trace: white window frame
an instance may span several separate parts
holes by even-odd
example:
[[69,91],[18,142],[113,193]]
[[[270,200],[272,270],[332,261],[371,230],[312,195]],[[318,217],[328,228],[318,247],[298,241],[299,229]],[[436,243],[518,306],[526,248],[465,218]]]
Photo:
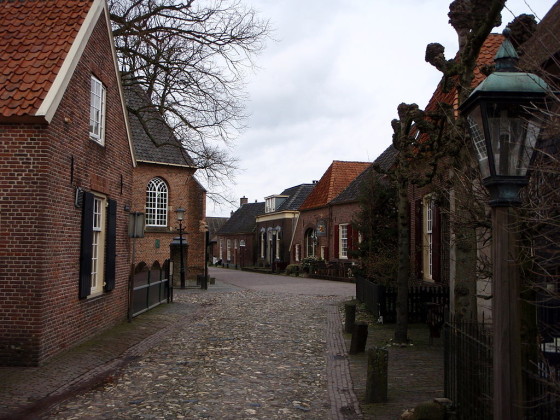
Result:
[[106,209],[108,203],[106,197],[95,194],[93,200],[93,223],[92,246],[91,291],[90,292],[89,297],[96,296],[103,292],[104,280],[105,255],[106,221],[107,216]]
[[260,249],[261,259],[264,259],[265,257],[265,233],[263,230],[261,233]]
[[223,239],[220,239],[219,244],[219,259],[222,260],[223,260]]
[[339,227],[339,259],[348,259],[348,224],[340,224]]
[[146,203],[145,207],[146,213],[146,226],[157,227],[167,227],[168,221],[168,196],[169,198],[167,182],[157,176],[149,181],[146,190]]
[[281,236],[280,231],[276,231],[276,238],[275,257],[276,259],[280,259],[280,238]]
[[320,258],[323,260],[325,260],[325,256],[326,246],[321,246],[320,249]]
[[424,196],[423,203],[423,270],[424,280],[433,280],[433,238],[434,206],[435,204],[433,195]]
[[227,239],[226,242],[226,258],[229,263],[231,260],[231,239]]
[[102,82],[92,74],[91,78],[90,91],[90,115],[89,132],[90,138],[101,145],[104,145],[105,137],[105,129],[106,99],[106,89]]
[[300,244],[295,244],[295,261],[298,262],[300,261]]
[[314,229],[308,229],[305,234],[306,257],[314,257],[316,254],[316,250],[317,240],[316,233]]

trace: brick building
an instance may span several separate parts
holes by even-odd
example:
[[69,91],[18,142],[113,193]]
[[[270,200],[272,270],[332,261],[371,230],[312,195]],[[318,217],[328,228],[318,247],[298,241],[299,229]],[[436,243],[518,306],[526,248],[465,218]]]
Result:
[[132,170],[134,163],[129,137],[124,103],[106,3],[100,0],[75,0],[3,2],[0,8],[0,33],[10,35],[0,38],[0,52],[3,63],[0,69],[0,244],[0,365],[36,365],[60,351],[125,319],[127,314],[129,243],[127,233],[128,215],[125,209],[131,202]]
[[232,214],[228,221],[220,228],[217,234],[218,259],[225,266],[240,267],[251,266],[255,265],[257,258],[256,217],[265,211],[265,202],[248,203],[246,198],[242,198],[240,202],[240,208]]
[[[443,159],[438,164],[438,173],[429,184],[420,186],[410,183],[408,193],[410,205],[410,219],[411,223],[410,240],[410,257],[412,274],[416,280],[428,283],[449,284],[451,298],[450,311],[455,312],[458,307],[477,306],[480,319],[490,320],[491,292],[490,279],[479,276],[476,282],[468,281],[455,275],[458,269],[458,264],[465,264],[456,258],[457,241],[453,241],[453,216],[459,200],[464,200],[464,197],[457,197],[450,180],[453,176],[450,166]],[[494,57],[504,39],[502,34],[490,34],[483,45],[478,58],[473,85],[477,85],[486,77],[480,70],[485,66],[492,65]],[[445,93],[441,81],[426,107],[426,112],[434,112],[450,103],[458,107],[458,94],[455,88]],[[477,252],[480,258],[489,257],[489,241],[481,239],[478,244]],[[424,173],[426,164],[421,158],[415,162],[417,173]],[[473,302],[473,305],[464,305],[466,301]],[[455,290],[461,290],[461,294],[456,294]]]
[[291,256],[291,245],[293,242],[299,216],[299,208],[314,188],[316,184],[302,184],[284,190],[280,195],[273,195],[265,198],[265,213],[256,217],[256,227],[258,238],[258,247],[257,260],[259,265],[272,267],[273,271],[284,270],[290,262]]
[[175,212],[177,208],[185,209],[183,227],[187,233],[185,240],[188,245],[185,249],[186,272],[188,279],[204,272],[204,233],[200,229],[201,221],[205,221],[205,210],[206,192],[194,176],[197,168],[159,112],[152,104],[144,91],[138,86],[126,86],[124,90],[129,111],[129,118],[137,166],[133,174],[133,187],[132,210],[136,212],[145,212],[146,218],[145,237],[136,239],[135,264],[142,262],[149,266],[157,262],[160,266],[170,255],[170,246],[174,237],[178,236],[178,223]]
[[[352,233],[348,237],[350,224],[346,223],[334,222],[331,202],[359,175],[372,164],[365,162],[347,162],[334,160],[327,170],[299,209],[300,214],[292,247],[292,262],[297,263],[306,257],[316,257],[326,261],[343,262],[348,261],[348,238],[352,238]],[[351,220],[347,214],[344,220]]]
[[[333,258],[339,255],[339,262],[355,262],[357,258],[353,251],[357,251],[363,232],[359,232],[355,226],[356,221],[362,205],[360,201],[361,197],[368,189],[366,184],[374,182],[372,178],[384,176],[376,172],[375,168],[380,168],[381,171],[387,171],[393,166],[397,152],[391,144],[369,167],[360,174],[336,197],[329,203],[332,223],[334,230],[330,243],[334,251]],[[346,261],[340,257],[340,250],[346,247]]]
[[206,220],[208,226],[209,236],[209,242],[208,246],[209,260],[214,265],[218,260],[219,251],[218,246],[218,242],[217,233],[222,226],[230,219],[226,217],[207,217]]

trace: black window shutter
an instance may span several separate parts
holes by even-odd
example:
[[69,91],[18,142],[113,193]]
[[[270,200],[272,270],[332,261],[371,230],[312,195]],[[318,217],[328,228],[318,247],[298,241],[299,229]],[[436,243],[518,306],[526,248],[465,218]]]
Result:
[[80,264],[79,289],[79,298],[81,299],[85,298],[90,294],[91,290],[92,255],[93,223],[93,211],[94,195],[89,192],[83,192],[83,205],[82,226],[81,241]]
[[116,261],[116,226],[117,204],[115,200],[108,199],[107,220],[106,241],[105,248],[105,291],[110,291],[114,289],[115,285]]

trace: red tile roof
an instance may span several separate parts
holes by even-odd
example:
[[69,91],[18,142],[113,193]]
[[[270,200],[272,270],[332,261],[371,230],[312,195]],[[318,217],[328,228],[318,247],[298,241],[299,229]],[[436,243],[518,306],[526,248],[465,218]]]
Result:
[[[472,87],[475,87],[483,81],[486,77],[480,70],[485,66],[492,65],[494,62],[494,58],[504,39],[503,35],[493,33],[488,36],[483,45],[479,54],[474,72],[474,78],[472,83]],[[439,103],[453,104],[456,110],[458,107],[458,101],[456,89],[452,89],[445,94],[442,89],[442,84],[441,81],[425,109],[427,111],[433,111],[437,109]]]
[[13,117],[34,116],[53,83],[91,6],[93,0],[20,0],[3,2],[0,6],[0,68],[0,117]]
[[359,175],[372,164],[367,162],[354,162],[338,161],[334,160],[315,187],[301,206],[299,210],[306,210],[327,205],[332,200],[336,197]]

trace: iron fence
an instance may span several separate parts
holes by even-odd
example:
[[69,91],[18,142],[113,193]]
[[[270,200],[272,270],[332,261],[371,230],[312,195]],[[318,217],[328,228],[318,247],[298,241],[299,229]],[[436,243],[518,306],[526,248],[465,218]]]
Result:
[[444,326],[445,364],[444,368],[445,374],[444,383],[446,397],[452,400],[458,419],[490,419],[492,414],[492,334],[483,326],[475,323],[456,321],[452,316]]
[[134,272],[131,305],[131,316],[134,317],[155,307],[164,302],[169,302],[170,297],[169,266],[169,260],[166,260],[162,267],[156,262],[149,268],[145,263],[141,263],[136,266]]
[[[491,330],[484,324],[460,321],[451,317],[445,322],[444,331],[445,353],[445,396],[452,401],[456,420],[492,419],[493,377],[492,372],[493,366],[492,359],[493,347]],[[524,418],[534,420],[560,420],[559,386],[558,388],[559,372],[556,356],[560,353],[535,345],[532,349],[524,348],[522,361],[524,404]]]
[[[378,284],[366,278],[360,276],[356,276],[356,299],[365,304],[369,311],[373,313],[375,317],[380,317],[384,323],[392,323],[396,322],[396,309],[397,289],[394,287],[389,287]],[[408,297],[408,318],[409,322],[426,322],[430,308],[430,304],[438,305],[441,308],[449,306],[449,287],[444,285],[436,285],[432,286],[413,286],[409,288]]]

